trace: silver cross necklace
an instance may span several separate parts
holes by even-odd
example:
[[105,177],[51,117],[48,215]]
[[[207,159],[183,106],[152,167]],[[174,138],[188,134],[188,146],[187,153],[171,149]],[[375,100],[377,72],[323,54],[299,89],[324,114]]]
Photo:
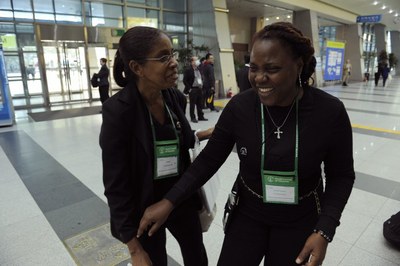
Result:
[[271,119],[272,122],[277,129],[277,130],[273,133],[277,135],[277,139],[279,139],[282,137],[279,135],[283,134],[283,131],[279,130],[283,127],[287,120],[295,103],[295,101],[294,99],[290,109],[285,118],[282,124],[279,126],[275,123],[268,109],[268,107],[266,104],[265,106],[270,119]]

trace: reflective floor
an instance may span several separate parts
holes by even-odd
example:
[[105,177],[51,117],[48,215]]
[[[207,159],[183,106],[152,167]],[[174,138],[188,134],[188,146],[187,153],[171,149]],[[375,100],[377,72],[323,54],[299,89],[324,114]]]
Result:
[[[16,113],[17,124],[11,127],[0,127],[0,265],[77,265],[79,261],[65,244],[67,239],[106,224],[108,220],[108,212],[103,191],[100,149],[98,145],[98,136],[101,123],[101,114],[42,122],[32,122],[23,110]],[[348,87],[337,85],[327,86],[322,89],[340,98],[347,108],[353,127],[355,168],[357,176],[355,186],[344,212],[334,240],[329,246],[324,265],[340,265],[353,266],[376,265],[380,266],[400,265],[400,252],[392,248],[384,239],[382,233],[382,223],[400,209],[400,78],[393,78],[384,88],[380,83],[377,88],[372,83],[350,83]],[[217,214],[209,231],[203,235],[211,266],[216,265],[223,238],[221,216],[226,197],[238,170],[238,158],[233,152],[219,171],[220,185],[217,201]],[[168,236],[168,251],[170,258],[170,265],[183,265],[178,246],[175,240]],[[210,120],[192,124],[193,129],[204,129],[214,125],[221,113],[206,111],[204,116]],[[127,265],[123,257],[114,264]],[[94,258],[105,257],[106,253],[99,252]],[[80,248],[89,248],[89,242],[84,242]]]

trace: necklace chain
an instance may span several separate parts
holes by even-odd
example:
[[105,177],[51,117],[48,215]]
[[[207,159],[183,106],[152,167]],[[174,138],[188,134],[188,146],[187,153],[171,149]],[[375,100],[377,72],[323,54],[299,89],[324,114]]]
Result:
[[267,105],[265,105],[267,112],[269,116],[269,117],[274,125],[277,129],[277,131],[275,133],[277,134],[277,138],[280,139],[280,134],[284,132],[280,131],[281,127],[283,127],[287,120],[295,103],[295,101],[294,99],[290,109],[285,118],[283,122],[280,126],[277,125],[273,119],[270,113]]

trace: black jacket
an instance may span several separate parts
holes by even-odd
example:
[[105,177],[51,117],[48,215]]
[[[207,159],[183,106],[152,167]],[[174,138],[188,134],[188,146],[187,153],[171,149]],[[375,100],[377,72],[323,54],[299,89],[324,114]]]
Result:
[[[185,94],[187,94],[190,92],[190,88],[191,89],[195,79],[195,75],[194,70],[192,66],[190,66],[185,70],[183,78],[183,82],[185,86],[184,91]],[[201,76],[201,73],[200,74]]]
[[[315,189],[321,177],[321,166],[323,162],[326,181],[326,185],[321,204],[322,210],[316,225],[311,224],[333,238],[342,212],[352,189],[355,177],[353,164],[352,133],[351,125],[343,103],[335,97],[317,88],[308,88],[299,102],[299,159],[298,163],[299,179],[299,195],[301,196]],[[248,186],[258,193],[262,195],[262,186],[260,170],[261,160],[261,102],[255,90],[248,90],[233,97],[225,107],[206,146],[200,154],[178,182],[166,196],[172,203],[177,204],[191,193],[207,182],[225,161],[236,143],[237,150],[244,150],[247,152],[238,152],[240,163],[240,173]],[[265,115],[267,130],[265,163],[266,169],[278,171],[293,171],[294,167],[295,128],[296,123],[294,107],[285,125],[283,139],[277,140],[273,133],[276,129],[269,118]],[[263,219],[267,219],[266,223],[294,226],[299,222],[306,212],[316,212],[315,204],[284,205],[264,204],[260,201],[261,208],[246,211],[259,213]],[[285,112],[277,112],[281,114],[280,121],[284,119]]]
[[210,63],[204,63],[203,67],[202,65],[203,79],[203,87],[207,89],[215,86],[214,65]]
[[100,79],[99,82],[99,86],[109,86],[109,81],[108,79],[109,75],[109,71],[108,67],[104,64],[101,68],[99,72],[95,75]]
[[[131,83],[105,102],[102,109],[103,122],[100,135],[100,145],[102,149],[104,193],[107,198],[110,210],[111,230],[113,236],[125,243],[131,240],[136,234],[140,220],[146,207],[154,203],[153,187],[154,159],[154,152],[149,113],[135,83]],[[181,125],[182,131],[181,147],[187,151],[181,157],[185,166],[190,164],[189,148],[194,146],[194,135],[184,114],[182,108],[186,100],[185,96],[177,89],[167,89],[162,92],[166,103],[176,115]]]

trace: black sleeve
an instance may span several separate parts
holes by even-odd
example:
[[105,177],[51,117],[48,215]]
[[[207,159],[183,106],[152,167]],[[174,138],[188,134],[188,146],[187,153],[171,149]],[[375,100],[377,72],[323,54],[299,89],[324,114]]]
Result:
[[215,82],[214,67],[212,66],[210,66],[210,72],[209,70],[210,74],[210,83],[211,87],[215,87]]
[[184,86],[184,90],[182,91],[186,94],[189,94],[191,87],[192,83],[191,85],[190,78],[190,70],[188,69],[186,69],[184,73],[183,80]]
[[179,106],[183,112],[185,112],[187,104],[187,100],[185,95],[178,89],[174,88],[173,90]]
[[224,162],[231,152],[235,142],[234,135],[234,123],[231,121],[237,121],[231,108],[232,102],[229,102],[223,111],[216,125],[212,135],[207,144],[193,163],[170,191],[166,194],[165,198],[171,201],[175,206],[180,204],[184,200],[195,192],[213,176]]
[[321,230],[330,237],[333,238],[336,228],[340,223],[339,221],[343,210],[349,197],[354,183],[355,177],[353,162],[353,157],[352,130],[349,118],[344,106],[341,102],[341,108],[338,112],[334,126],[334,131],[331,135],[332,139],[330,145],[326,158],[324,160],[324,170],[326,178],[326,184],[321,213],[315,229]]
[[125,243],[129,241],[136,235],[137,229],[137,224],[133,218],[136,205],[133,180],[129,158],[131,158],[130,145],[131,138],[126,126],[122,120],[121,115],[117,112],[118,108],[114,103],[116,101],[110,101],[103,105],[103,121],[100,134],[100,144],[102,151],[103,173],[103,181],[105,189],[104,193],[107,199],[110,212],[111,226],[113,236]]
[[97,77],[100,78],[108,78],[109,73],[109,69],[105,66],[102,66],[100,70],[97,74]]

